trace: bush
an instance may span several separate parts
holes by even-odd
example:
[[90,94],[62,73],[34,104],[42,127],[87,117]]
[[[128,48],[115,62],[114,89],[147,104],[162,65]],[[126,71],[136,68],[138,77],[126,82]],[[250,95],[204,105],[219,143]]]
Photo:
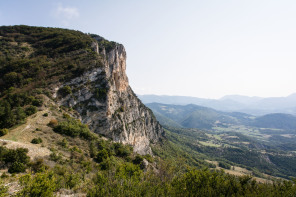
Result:
[[80,137],[89,140],[91,140],[95,138],[95,136],[89,129],[87,125],[83,124],[78,120],[76,120],[73,118],[69,118],[65,121],[61,122],[57,125],[55,126],[53,130],[58,133],[73,137]]
[[130,155],[131,154],[131,150],[129,146],[128,145],[124,145],[120,143],[114,143],[113,145],[114,147],[116,156],[122,157],[126,157]]
[[62,157],[62,155],[60,154],[55,153],[57,152],[52,152],[49,157],[49,159],[56,162],[61,161]]
[[9,167],[8,172],[11,173],[16,173],[25,172],[26,168],[26,167],[23,163],[19,162],[15,161],[17,162],[15,162]]
[[39,137],[40,138],[36,138],[32,139],[31,143],[34,144],[38,144],[42,143],[42,139]]
[[66,187],[71,189],[73,188],[81,182],[81,180],[78,174],[74,173],[72,173],[68,174],[65,178],[66,178],[66,184],[65,182]]
[[28,117],[29,116],[35,114],[37,111],[37,107],[31,105],[29,106],[25,109],[25,112]]
[[144,158],[149,162],[152,163],[153,161],[153,157],[149,154],[145,155],[144,154]]
[[72,91],[70,86],[65,86],[61,88],[58,90],[58,93],[62,95],[64,97],[70,94],[72,94]]
[[138,165],[142,163],[143,161],[143,157],[139,155],[137,155],[133,161],[134,164],[138,164]]
[[108,151],[105,149],[99,151],[98,152],[95,159],[96,159],[97,162],[101,163],[102,162],[109,157]]
[[55,119],[54,119],[50,120],[50,122],[48,124],[48,126],[52,127],[56,127],[58,125],[58,121]]
[[[8,178],[10,176],[4,172],[3,173],[1,176],[2,179]],[[0,194],[0,196],[1,196],[1,195]]]
[[24,176],[20,178],[20,184],[24,187],[21,191],[17,193],[17,196],[30,196],[35,197],[39,196],[44,197],[49,197],[53,196],[53,192],[56,191],[57,187],[57,182],[53,174],[54,173],[38,173],[34,178],[29,174]]
[[7,164],[13,163],[15,162],[19,162],[25,164],[25,165],[28,164],[30,159],[28,155],[27,157],[28,149],[20,148],[15,149],[17,150],[11,149],[2,150],[4,151],[4,152],[2,160]]
[[125,163],[122,165],[120,165],[116,172],[116,175],[125,179],[135,178],[139,178],[141,176],[142,172],[142,171],[138,165],[135,165],[131,163]]
[[48,113],[44,113],[43,115],[44,117],[48,117]]
[[4,128],[5,129],[0,129],[0,137],[6,135],[8,133],[8,129]]
[[48,166],[44,165],[43,161],[44,163],[43,159],[40,158],[38,159],[30,164],[30,165],[32,172],[36,173],[39,172],[43,172],[49,168]]
[[42,106],[43,102],[43,100],[41,99],[35,99],[32,101],[32,105],[37,106],[35,107],[39,107]]
[[68,141],[64,138],[63,140],[58,142],[58,145],[62,146],[63,148],[67,148],[68,146]]
[[231,169],[231,165],[228,164],[224,162],[219,162],[218,166],[219,164],[219,167],[226,169]]

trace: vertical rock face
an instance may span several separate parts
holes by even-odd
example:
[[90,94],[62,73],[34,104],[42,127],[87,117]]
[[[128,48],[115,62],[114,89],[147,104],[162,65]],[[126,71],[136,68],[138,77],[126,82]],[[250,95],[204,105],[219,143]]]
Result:
[[126,52],[123,45],[117,44],[108,52],[103,48],[99,50],[98,44],[94,42],[93,47],[95,52],[100,53],[98,59],[101,63],[101,67],[96,67],[86,72],[81,76],[71,80],[69,83],[63,84],[60,88],[64,86],[70,86],[72,90],[73,94],[60,99],[60,103],[74,108],[80,113],[82,121],[89,125],[90,129],[97,133],[104,135],[116,141],[134,146],[134,151],[140,154],[151,154],[150,143],[154,143],[160,140],[164,132],[162,128],[155,118],[151,110],[141,103],[130,87],[128,81],[126,74]]

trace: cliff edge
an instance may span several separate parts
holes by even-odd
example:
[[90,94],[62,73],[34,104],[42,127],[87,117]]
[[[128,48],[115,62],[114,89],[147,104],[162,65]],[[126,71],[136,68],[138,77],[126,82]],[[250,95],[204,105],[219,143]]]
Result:
[[152,154],[150,144],[158,142],[164,134],[163,129],[154,116],[151,110],[144,105],[133,92],[128,82],[128,78],[126,74],[126,52],[123,45],[109,41],[97,35],[91,34],[85,34],[78,31],[56,28],[33,27],[27,26],[2,26],[0,29],[0,40],[2,44],[0,63],[3,62],[0,72],[0,90],[4,94],[0,95],[5,97],[7,92],[11,94],[18,92],[42,92],[51,98],[56,104],[73,109],[77,112],[76,117],[89,126],[92,132],[98,133],[115,141],[134,146],[134,151],[140,154]]

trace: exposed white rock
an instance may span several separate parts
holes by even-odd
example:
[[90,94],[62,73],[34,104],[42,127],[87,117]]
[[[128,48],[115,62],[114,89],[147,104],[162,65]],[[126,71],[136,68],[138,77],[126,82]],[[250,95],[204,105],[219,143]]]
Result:
[[143,105],[130,88],[126,74],[126,53],[123,45],[116,44],[115,48],[103,56],[105,58],[101,61],[105,64],[101,67],[90,70],[86,72],[82,75],[61,86],[62,87],[67,85],[71,87],[73,94],[63,98],[59,98],[60,104],[67,105],[73,107],[81,114],[81,118],[83,122],[89,125],[90,129],[97,133],[102,134],[116,141],[131,145],[134,147],[134,151],[140,154],[151,154],[150,142],[154,143],[158,141],[163,134],[163,130],[159,123],[156,120],[152,113],[147,107]]

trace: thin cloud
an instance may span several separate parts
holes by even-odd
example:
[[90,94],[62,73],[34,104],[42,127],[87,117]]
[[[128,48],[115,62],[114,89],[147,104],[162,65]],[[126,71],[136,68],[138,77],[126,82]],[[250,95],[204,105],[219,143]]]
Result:
[[63,4],[58,4],[53,13],[54,17],[58,19],[64,25],[68,26],[71,21],[75,19],[79,18],[80,14],[78,9],[74,7],[69,7],[61,5]]

